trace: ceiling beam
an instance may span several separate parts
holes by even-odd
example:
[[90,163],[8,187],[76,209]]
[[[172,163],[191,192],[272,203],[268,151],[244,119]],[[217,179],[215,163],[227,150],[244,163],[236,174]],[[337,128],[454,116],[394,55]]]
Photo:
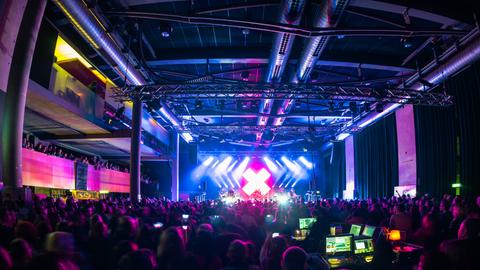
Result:
[[408,12],[408,15],[419,19],[431,21],[443,25],[449,25],[453,26],[461,23],[461,22],[451,18],[434,13],[423,10],[408,7],[396,4],[383,2],[374,0],[350,0],[349,6],[381,11],[399,14],[397,15],[403,16],[405,12]]
[[97,134],[85,134],[63,135],[47,135],[39,136],[39,139],[47,141],[52,140],[58,141],[67,140],[80,140],[101,139],[105,139],[126,138],[130,138],[131,136],[131,130],[118,130],[120,131],[115,131],[111,133]]
[[430,28],[393,29],[389,28],[341,28],[337,27],[331,28],[315,28],[272,23],[261,21],[242,20],[238,19],[198,15],[181,15],[166,13],[138,12],[134,11],[118,11],[116,12],[105,12],[108,16],[133,18],[138,19],[144,19],[191,24],[230,27],[242,29],[248,29],[257,31],[288,34],[305,37],[336,36],[372,36],[376,37],[381,36],[406,36],[413,37],[439,35],[457,35],[461,36],[467,34],[468,32],[461,30]]
[[[175,65],[192,65],[197,64],[202,65],[206,65],[208,60],[208,64],[267,64],[269,59],[267,58],[256,58],[254,57],[250,58],[200,58],[178,59],[167,59],[155,60],[147,61],[147,64],[152,67],[166,66]],[[382,70],[386,70],[396,72],[415,72],[415,70],[410,68],[405,67],[385,65],[365,63],[353,62],[336,61],[318,60],[316,64],[318,66],[326,66],[347,67],[356,68],[360,67],[363,69]],[[289,64],[296,64],[297,60],[295,59],[289,60]]]

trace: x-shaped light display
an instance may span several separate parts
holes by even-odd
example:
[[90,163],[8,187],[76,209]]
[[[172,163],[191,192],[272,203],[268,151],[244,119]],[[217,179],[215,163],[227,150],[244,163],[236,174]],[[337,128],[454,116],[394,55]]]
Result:
[[243,174],[242,176],[246,179],[247,183],[242,189],[246,194],[250,196],[251,195],[256,191],[258,190],[262,195],[266,195],[271,190],[270,186],[267,185],[266,181],[270,178],[271,174],[265,169],[263,168],[257,173],[256,173],[250,168],[248,168]]

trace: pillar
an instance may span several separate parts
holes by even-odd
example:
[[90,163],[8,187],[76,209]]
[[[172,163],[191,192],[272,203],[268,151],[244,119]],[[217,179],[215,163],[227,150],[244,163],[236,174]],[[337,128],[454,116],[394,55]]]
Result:
[[172,141],[172,152],[171,171],[172,169],[171,178],[172,176],[171,183],[171,200],[174,201],[178,201],[179,197],[179,153],[180,155],[179,148],[179,141],[180,135],[176,132],[173,137],[174,137]]
[[15,44],[10,71],[8,76],[7,91],[5,99],[4,113],[2,123],[2,153],[4,192],[17,197],[22,186],[22,138],[26,98],[28,89],[29,78],[32,60],[39,30],[47,1],[45,0],[29,0],[26,5]]
[[413,105],[404,105],[404,107],[399,109],[395,112],[397,133],[398,161],[399,185],[395,190],[396,195],[405,193],[409,193],[411,196],[416,194],[417,169],[416,162],[416,140],[415,127],[414,110]]
[[132,202],[138,202],[141,196],[140,183],[141,163],[140,165],[141,157],[141,135],[142,113],[142,101],[139,99],[133,101],[132,116],[132,131],[131,136],[130,171],[130,198]]
[[345,163],[346,175],[345,173],[346,179],[346,185],[343,196],[344,199],[353,199],[354,197],[355,181],[355,168],[354,145],[354,136],[350,136],[345,139],[345,159],[346,165]]

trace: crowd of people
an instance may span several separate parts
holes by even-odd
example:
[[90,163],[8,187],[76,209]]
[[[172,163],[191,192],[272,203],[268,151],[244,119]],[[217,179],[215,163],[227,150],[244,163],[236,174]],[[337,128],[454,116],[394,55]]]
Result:
[[[151,270],[155,269],[176,270],[215,270],[219,269],[238,270],[287,270],[326,269],[317,255],[322,253],[325,245],[322,239],[329,234],[330,223],[366,224],[407,231],[407,242],[415,243],[424,247],[423,254],[415,266],[419,269],[480,269],[477,255],[480,227],[480,196],[475,203],[459,197],[445,196],[439,200],[427,196],[412,198],[406,196],[379,199],[355,200],[328,199],[306,203],[300,200],[287,203],[279,203],[270,200],[240,201],[228,204],[221,201],[189,202],[175,202],[164,199],[144,199],[138,203],[131,203],[128,199],[110,198],[97,201],[75,201],[71,199],[34,198],[32,202],[4,200],[0,207],[0,270],[45,269],[90,269]],[[393,251],[381,233],[376,240],[376,251],[371,269],[395,269],[389,254]],[[304,241],[296,241],[291,237],[298,226],[298,218],[316,217],[317,221],[312,225],[309,236]],[[267,214],[273,216],[273,220],[266,219]]]
[[62,158],[72,160],[79,163],[82,163],[94,166],[97,169],[109,169],[124,172],[129,172],[128,167],[121,166],[108,161],[102,159],[96,156],[88,156],[79,154],[68,150],[53,144],[44,144],[39,142],[35,144],[25,136],[23,139],[22,146],[24,148],[37,151],[45,154]]

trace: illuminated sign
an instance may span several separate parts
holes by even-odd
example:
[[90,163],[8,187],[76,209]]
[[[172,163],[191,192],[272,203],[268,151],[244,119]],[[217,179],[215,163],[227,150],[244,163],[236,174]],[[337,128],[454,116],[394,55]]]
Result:
[[249,196],[253,194],[254,192],[259,191],[263,196],[267,194],[271,190],[270,186],[267,185],[266,182],[270,177],[271,175],[267,170],[263,168],[257,173],[256,173],[250,168],[244,172],[242,176],[246,179],[247,183],[242,189]]

